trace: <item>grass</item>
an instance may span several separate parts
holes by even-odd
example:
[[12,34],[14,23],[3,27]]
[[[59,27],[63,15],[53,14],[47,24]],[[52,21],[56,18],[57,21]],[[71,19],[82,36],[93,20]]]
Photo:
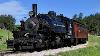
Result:
[[0,29],[0,51],[7,50],[6,40],[9,38],[12,38],[12,33],[10,31],[2,29]]
[[80,49],[72,51],[67,52],[63,52],[56,55],[59,56],[100,56],[100,37],[94,36],[95,35],[90,35],[89,38],[88,43],[89,41],[89,43],[87,47],[87,48]]

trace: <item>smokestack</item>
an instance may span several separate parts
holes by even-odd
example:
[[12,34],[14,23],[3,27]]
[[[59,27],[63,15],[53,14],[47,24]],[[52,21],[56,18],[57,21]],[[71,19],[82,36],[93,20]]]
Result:
[[35,18],[37,15],[37,4],[32,4],[32,8]]

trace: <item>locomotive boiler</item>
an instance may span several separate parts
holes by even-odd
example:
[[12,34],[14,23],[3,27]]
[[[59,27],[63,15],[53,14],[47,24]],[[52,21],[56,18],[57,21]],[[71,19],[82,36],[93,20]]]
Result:
[[[56,15],[56,12],[52,11],[50,11],[46,14],[37,14],[37,4],[33,4],[32,7],[33,8],[32,11],[29,12],[29,16],[31,16],[25,21],[20,21],[21,23],[19,31],[12,31],[14,39],[10,40],[7,40],[7,46],[8,48],[12,48],[16,50],[28,50],[26,49],[30,50],[39,49],[43,49],[56,48],[66,46],[77,45],[79,43],[85,43],[88,37],[88,35],[87,28],[83,25],[74,20],[72,20],[66,17],[61,14],[60,15]],[[83,37],[81,36],[82,34],[83,36]]]

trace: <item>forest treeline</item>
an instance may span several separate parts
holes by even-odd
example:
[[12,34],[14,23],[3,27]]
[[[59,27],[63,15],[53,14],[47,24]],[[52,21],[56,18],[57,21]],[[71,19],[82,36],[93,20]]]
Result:
[[[100,13],[98,13],[92,14],[88,16],[84,16],[83,13],[78,13],[80,14],[75,14],[72,19],[76,20],[81,23],[87,26],[88,29],[90,33],[98,35],[100,35]],[[15,22],[16,22],[15,18],[13,16],[9,15],[0,15],[0,24],[4,23],[3,24],[5,25],[6,29],[10,30],[11,31],[16,28]]]
[[15,29],[15,22],[16,22],[15,18],[11,15],[0,15],[0,27],[6,27],[4,28],[11,31]]
[[88,29],[91,34],[93,34],[100,35],[100,13],[90,14],[92,15],[87,16],[83,16],[83,13],[79,13],[78,16],[76,13],[73,17],[73,19],[76,20],[81,23],[87,26]]

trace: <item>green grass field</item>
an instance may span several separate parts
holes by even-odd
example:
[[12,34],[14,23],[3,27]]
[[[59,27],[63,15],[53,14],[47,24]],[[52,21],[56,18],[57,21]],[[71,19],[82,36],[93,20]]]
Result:
[[2,29],[0,29],[0,51],[7,50],[6,40],[9,38],[12,38],[12,33],[10,31]]
[[87,47],[87,48],[80,49],[72,51],[60,53],[56,55],[59,56],[100,56],[100,37],[91,35],[89,37],[89,43]]

